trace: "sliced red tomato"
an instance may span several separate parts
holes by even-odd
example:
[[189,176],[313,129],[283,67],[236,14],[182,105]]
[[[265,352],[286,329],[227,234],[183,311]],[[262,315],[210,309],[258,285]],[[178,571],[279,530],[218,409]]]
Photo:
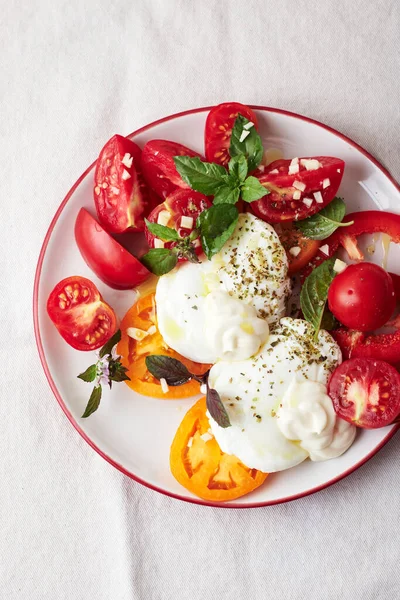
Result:
[[[128,370],[127,374],[131,380],[125,383],[131,388],[142,395],[165,399],[184,398],[198,394],[200,390],[199,382],[192,380],[181,386],[172,387],[164,394],[159,381],[153,377],[147,369],[145,360],[147,356],[154,354],[166,355],[176,359],[183,363],[191,372],[199,375],[205,373],[211,365],[199,364],[185,358],[167,346],[158,330],[155,305],[155,294],[151,293],[141,298],[128,310],[121,323],[121,339],[116,350],[121,356],[122,363]],[[135,339],[129,335],[131,328],[135,330],[136,336],[140,339]]]
[[386,426],[393,422],[400,413],[400,374],[388,363],[378,360],[361,358],[348,360],[342,363],[333,373],[328,384],[328,392],[332,400],[337,415],[341,418],[360,427],[370,429]]
[[232,130],[236,119],[239,114],[243,116],[253,123],[258,130],[258,125],[257,118],[252,109],[242,104],[234,102],[219,104],[211,109],[207,117],[205,128],[205,150],[207,161],[217,163],[227,167],[230,159],[229,150]]
[[392,333],[380,334],[367,334],[357,331],[344,328],[340,328],[330,332],[339,345],[343,354],[344,358],[370,358],[383,360],[394,365],[400,364],[400,330],[397,330]]
[[263,484],[268,474],[246,467],[237,457],[223,453],[215,439],[208,431],[210,426],[206,413],[206,401],[203,397],[186,413],[176,433],[171,446],[170,457],[170,466],[172,474],[181,485],[197,496],[203,499],[218,502],[232,500],[249,493]]
[[62,280],[55,287],[49,296],[47,304],[47,311],[50,318],[65,341],[75,349],[85,351],[94,350],[103,346],[116,331],[116,317],[114,311],[102,298],[96,286],[88,279],[78,276],[73,276]]
[[114,135],[102,149],[97,161],[95,173],[94,199],[97,212],[100,221],[107,231],[114,233],[122,233],[126,231],[144,231],[144,218],[160,200],[147,188],[141,172],[141,150],[133,141],[119,135]]
[[[293,164],[294,161],[282,159],[275,161],[266,167],[259,168],[254,174],[260,182],[270,193],[259,200],[251,204],[255,214],[267,222],[274,223],[282,221],[290,221],[301,220],[318,212],[335,197],[342,179],[345,165],[343,160],[332,157],[317,156],[312,158],[299,158],[297,163]],[[298,167],[298,172],[294,172]]]
[[[181,237],[186,237],[191,234],[196,225],[196,220],[200,213],[211,206],[207,197],[199,193],[192,190],[177,190],[168,196],[166,200],[155,208],[149,216],[148,220],[154,223],[158,223],[174,229],[178,232]],[[147,241],[151,248],[155,248],[155,236],[146,228],[145,232]],[[194,242],[196,253],[200,254],[202,250],[200,239],[196,238]],[[175,246],[177,242],[164,242],[164,248],[170,248]],[[184,257],[179,260],[186,260]]]
[[289,222],[283,222],[275,225],[275,229],[279,237],[281,243],[285,249],[289,266],[288,275],[291,276],[298,272],[316,256],[321,243],[320,241],[310,239],[305,236]]
[[115,289],[130,289],[138,285],[148,278],[151,274],[139,261],[108,234],[86,209],[81,208],[75,223],[75,238],[79,249],[86,263],[103,282]]
[[384,326],[390,318],[396,305],[396,300],[392,278],[384,269],[374,263],[361,263],[350,265],[335,277],[330,286],[328,293],[328,302],[329,308],[336,318],[345,326],[360,331],[371,331]]
[[161,198],[165,198],[178,189],[190,189],[190,187],[184,182],[176,169],[173,158],[176,156],[202,157],[196,152],[178,143],[165,140],[153,140],[146,143],[143,149],[141,160],[141,167],[145,178],[148,184]]

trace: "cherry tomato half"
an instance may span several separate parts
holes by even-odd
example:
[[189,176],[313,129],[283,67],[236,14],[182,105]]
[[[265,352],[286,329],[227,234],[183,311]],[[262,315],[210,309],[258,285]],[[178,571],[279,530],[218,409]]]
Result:
[[386,324],[393,312],[396,304],[396,298],[392,278],[384,269],[374,263],[360,263],[358,264],[350,265],[342,272],[335,277],[329,289],[328,296],[329,309],[340,322],[350,328],[360,331],[371,331],[379,328]]
[[[340,159],[332,157],[317,156],[312,159],[298,158],[298,172],[289,175],[289,171],[296,167],[291,165],[292,161],[281,159],[273,162],[266,167],[258,169],[254,174],[263,186],[271,192],[259,200],[252,203],[253,212],[262,219],[270,223],[276,223],[282,221],[291,221],[304,219],[319,211],[331,201],[336,194],[342,179],[345,163]],[[320,166],[311,170],[309,166],[311,161],[318,161]]]
[[[172,474],[180,484],[197,496],[204,499],[218,502],[231,500],[242,496],[252,491],[262,485],[267,477],[267,474],[247,467],[236,457],[222,452],[215,438],[208,433],[209,423],[206,413],[206,401],[203,397],[187,412],[178,428],[171,446],[170,457],[170,466]],[[206,440],[203,436],[208,436]]]
[[[207,197],[197,192],[190,190],[177,190],[168,196],[166,200],[152,211],[148,218],[149,222],[158,223],[167,226],[176,230],[181,237],[186,237],[191,234],[196,225],[196,220],[200,213],[211,206]],[[155,248],[155,241],[156,237],[146,228],[145,232],[147,241],[151,248]],[[199,238],[195,238],[194,242],[196,253],[201,255],[202,247]],[[164,242],[164,248],[170,248],[176,245],[176,242]],[[180,258],[181,262],[187,259]]]
[[148,278],[151,274],[139,261],[108,234],[90,214],[86,209],[81,208],[75,223],[75,238],[79,249],[86,263],[103,282],[115,289],[130,289],[138,285]]
[[178,143],[165,140],[153,140],[146,143],[142,151],[141,164],[142,171],[146,180],[149,185],[161,198],[165,198],[178,189],[190,189],[190,187],[184,182],[176,169],[174,161],[174,156],[183,156],[198,157],[202,158],[198,153]]
[[288,260],[289,269],[287,274],[290,276],[300,271],[308,262],[314,258],[317,253],[320,246],[321,242],[316,240],[312,240],[303,235],[303,233],[296,229],[292,223],[287,222],[283,222],[275,225],[275,229],[279,237],[281,243],[285,249]]
[[126,231],[144,231],[144,218],[160,200],[156,198],[148,189],[144,181],[140,168],[141,150],[134,142],[120,135],[114,135],[102,149],[97,161],[95,173],[94,200],[99,220],[107,231],[114,233],[122,233]]
[[96,286],[88,279],[78,276],[73,276],[62,280],[55,287],[49,296],[47,304],[47,313],[61,335],[68,344],[77,350],[86,351],[94,350],[103,346],[116,331],[116,317],[114,311],[102,298]]
[[258,128],[257,118],[254,112],[248,107],[240,103],[232,102],[218,105],[211,109],[207,117],[205,128],[205,150],[207,161],[217,163],[227,167],[230,159],[229,151],[231,135],[235,120],[239,113],[253,123]]
[[343,362],[333,373],[328,385],[328,392],[332,400],[337,415],[343,419],[360,427],[370,429],[386,426],[393,422],[400,413],[400,375],[393,366],[383,361],[363,358],[355,358]]

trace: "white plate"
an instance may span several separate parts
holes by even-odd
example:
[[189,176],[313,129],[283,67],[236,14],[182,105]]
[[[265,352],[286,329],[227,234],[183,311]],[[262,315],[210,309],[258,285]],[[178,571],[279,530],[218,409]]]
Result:
[[[79,208],[83,206],[93,211],[93,165],[91,165],[73,186],[55,215],[44,241],[37,268],[34,295],[34,317],[37,342],[43,366],[52,389],[62,408],[74,426],[89,444],[108,461],[127,475],[155,490],[180,499],[209,505],[190,494],[174,480],[169,469],[169,447],[180,421],[195,399],[173,401],[148,398],[136,394],[123,384],[116,384],[112,391],[104,393],[99,410],[86,420],[80,418],[86,405],[91,387],[75,377],[92,362],[93,354],[73,350],[61,338],[45,312],[48,295],[59,280],[72,275],[85,276],[93,280],[106,300],[114,307],[118,316],[122,317],[135,298],[133,292],[114,291],[97,279],[83,261],[74,240],[74,224]],[[391,177],[373,157],[346,137],[319,123],[289,112],[260,107],[252,107],[256,109],[265,148],[279,148],[287,159],[296,156],[330,155],[342,158],[347,164],[339,194],[345,198],[349,212],[354,210],[377,209],[400,212],[400,189]],[[269,476],[263,486],[252,493],[237,500],[216,506],[243,507],[263,506],[291,500],[317,491],[343,478],[369,459],[392,437],[399,426],[393,426],[382,429],[360,432],[353,446],[340,458],[320,463],[304,462],[295,468]],[[203,130],[208,107],[171,116],[144,127],[130,136],[141,146],[150,139],[167,139],[177,141],[203,153]],[[392,244],[388,266],[394,270],[400,255],[399,248]],[[373,259],[378,262],[381,258],[378,250]]]

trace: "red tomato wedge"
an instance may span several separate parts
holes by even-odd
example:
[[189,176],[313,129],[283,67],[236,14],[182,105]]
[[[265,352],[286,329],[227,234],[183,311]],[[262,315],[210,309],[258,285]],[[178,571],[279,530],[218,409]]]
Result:
[[78,350],[85,351],[94,350],[103,346],[116,331],[116,317],[114,311],[102,298],[96,286],[88,279],[78,276],[73,276],[60,281],[49,295],[47,306],[48,315],[58,330],[60,334],[69,345]]
[[386,426],[393,422],[400,413],[400,375],[395,368],[383,361],[371,359],[352,359],[344,362],[334,371],[328,385],[328,392],[332,400],[337,415],[343,419],[360,427],[370,429]]
[[340,158],[319,156],[311,158],[298,158],[297,173],[295,164],[290,160],[280,159],[263,168],[259,168],[254,174],[265,188],[271,192],[259,200],[252,203],[252,208],[255,214],[267,222],[274,223],[282,221],[292,221],[304,219],[318,212],[330,202],[335,196],[342,180],[345,164]]
[[141,150],[134,142],[120,135],[114,135],[102,149],[97,161],[95,173],[94,199],[98,218],[107,231],[114,233],[122,233],[126,231],[144,231],[144,218],[160,200],[156,198],[148,189],[144,181],[140,168]]
[[[191,234],[196,225],[196,220],[200,213],[211,206],[207,197],[197,192],[190,190],[177,190],[168,196],[164,202],[155,208],[149,216],[148,220],[153,223],[158,223],[174,229],[178,232],[181,237],[186,237]],[[145,232],[147,241],[151,249],[155,247],[155,236],[146,228]],[[197,255],[202,253],[202,248],[199,237],[193,241]],[[170,248],[175,246],[177,242],[164,242],[164,248]],[[180,261],[187,260],[182,257]]]
[[226,167],[230,159],[229,151],[231,135],[234,124],[238,114],[242,115],[254,124],[258,130],[258,124],[256,116],[252,109],[240,103],[232,102],[218,105],[211,109],[207,117],[205,128],[205,151],[207,161],[217,163]]
[[75,238],[79,249],[86,263],[103,282],[115,289],[130,289],[138,285],[152,274],[139,261],[108,234],[90,214],[86,209],[81,208],[75,223]]
[[174,161],[174,156],[185,156],[202,158],[198,153],[178,143],[165,140],[153,140],[146,143],[143,149],[141,160],[141,165],[142,171],[146,180],[149,185],[161,198],[165,198],[178,189],[190,189],[190,187],[184,182],[176,169]]
[[368,334],[345,328],[340,328],[330,332],[340,347],[344,358],[369,358],[383,360],[394,365],[400,364],[400,329],[392,333],[376,334]]
[[295,228],[293,224],[289,222],[283,222],[275,225],[275,229],[286,252],[289,267],[288,274],[290,276],[298,272],[315,257],[319,249],[321,242],[316,240],[313,240],[304,236],[302,232]]

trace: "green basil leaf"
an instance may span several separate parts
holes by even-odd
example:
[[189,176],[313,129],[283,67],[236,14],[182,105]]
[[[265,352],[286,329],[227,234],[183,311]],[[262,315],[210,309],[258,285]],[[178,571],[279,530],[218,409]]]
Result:
[[198,217],[196,226],[200,233],[201,244],[205,253],[209,260],[219,251],[234,232],[238,219],[239,214],[236,206],[229,204],[217,204],[202,212]]
[[164,355],[151,355],[146,357],[145,362],[148,370],[157,380],[165,379],[168,385],[173,386],[181,385],[188,382],[193,377],[185,365],[178,360]]
[[216,389],[212,389],[207,386],[207,391],[206,402],[207,408],[211,416],[217,423],[220,427],[225,428],[231,426],[229,416],[221,399]]
[[323,240],[327,238],[339,227],[345,227],[351,225],[354,221],[342,223],[346,210],[344,200],[336,196],[330,203],[319,212],[312,216],[304,220],[295,222],[296,228],[300,230],[306,237],[316,240]]
[[[229,152],[231,157],[234,157],[242,153],[246,157],[248,164],[248,171],[251,172],[255,170],[260,163],[263,157],[263,147],[261,139],[254,125],[249,129],[246,130],[244,126],[250,122],[250,121],[240,114],[236,118],[232,132]],[[249,133],[243,140],[242,134],[248,131]]]
[[329,288],[336,274],[333,268],[336,258],[334,257],[325,261],[320,265],[314,269],[306,279],[302,287],[300,295],[300,305],[305,319],[313,325],[315,332],[315,339],[317,339],[324,314],[327,298]]
[[251,176],[246,179],[241,188],[241,195],[242,199],[246,202],[252,202],[258,200],[271,192],[264,187],[256,177]]
[[121,332],[122,331],[118,330],[116,332],[101,349],[99,353],[99,357],[102,358],[105,356],[110,355],[115,345],[118,344],[121,339]]
[[215,195],[221,185],[228,182],[229,176],[225,168],[220,165],[213,163],[202,162],[199,157],[175,156],[174,161],[177,170],[183,180],[193,189],[206,195]]
[[176,266],[178,259],[177,255],[172,251],[163,247],[158,249],[152,249],[147,252],[143,257],[142,255],[141,261],[147,269],[158,276],[164,275],[170,271]]
[[233,157],[232,157],[230,161],[228,166],[230,175],[234,176],[239,182],[243,182],[245,180],[248,173],[248,164],[246,158],[243,154],[239,154]]
[[87,418],[97,410],[100,404],[102,393],[102,389],[101,385],[94,387],[85,410],[81,418]]
[[221,204],[235,204],[239,200],[240,192],[240,188],[238,187],[232,188],[228,185],[222,185],[216,193],[214,197],[213,203],[214,205]]
[[93,382],[95,379],[97,375],[97,368],[96,364],[94,364],[90,366],[85,371],[77,376],[80,379],[86,382]]
[[155,223],[152,223],[145,219],[145,223],[147,228],[150,232],[158,238],[164,241],[179,241],[181,238],[176,230],[166,226]]

